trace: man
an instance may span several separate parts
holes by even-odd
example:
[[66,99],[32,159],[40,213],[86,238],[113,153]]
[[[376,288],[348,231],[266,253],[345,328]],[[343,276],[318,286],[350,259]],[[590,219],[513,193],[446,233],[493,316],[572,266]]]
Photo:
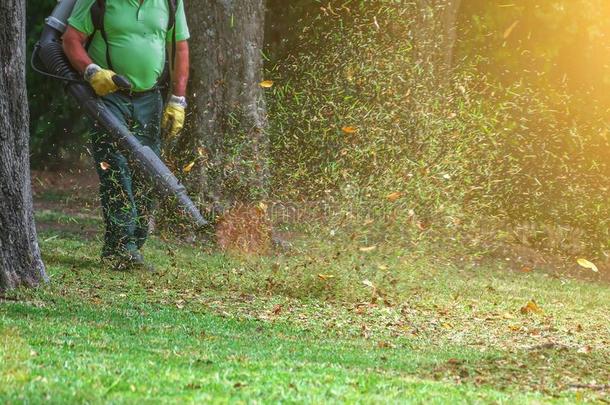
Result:
[[[161,128],[167,131],[168,137],[175,137],[183,127],[186,104],[185,96],[189,70],[188,29],[185,16],[183,0],[172,3],[168,0],[107,0],[100,14],[97,0],[78,0],[68,21],[69,26],[63,37],[63,48],[73,67],[82,74],[105,104],[133,133],[145,145],[160,155],[161,143]],[[126,159],[118,150],[109,135],[96,126],[92,132],[93,153],[100,182],[100,194],[105,226],[105,233],[102,260],[113,264],[119,270],[138,268],[152,269],[144,261],[140,251],[147,238],[152,200],[144,179],[131,171]],[[164,109],[159,83],[165,67],[167,50],[174,42],[176,47],[171,76],[171,95]],[[114,75],[121,75],[130,81],[132,88],[128,91],[119,89],[113,80]],[[92,18],[92,6],[98,7],[98,13]],[[173,11],[171,3],[177,5]]]

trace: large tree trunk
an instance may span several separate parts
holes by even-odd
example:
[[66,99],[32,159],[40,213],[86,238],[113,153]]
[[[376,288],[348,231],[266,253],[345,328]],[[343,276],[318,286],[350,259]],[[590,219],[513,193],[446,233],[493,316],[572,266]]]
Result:
[[39,249],[34,221],[30,178],[29,161],[28,104],[26,95],[25,72],[25,5],[23,0],[3,0],[0,6],[0,229],[0,290],[8,290],[22,285],[34,286],[43,280],[47,280]]
[[417,0],[418,16],[414,31],[414,42],[417,58],[417,63],[423,64],[423,67],[434,75],[435,80],[430,82],[434,87],[447,83],[454,60],[454,50],[457,38],[457,28],[458,16],[461,0]]
[[191,112],[187,129],[172,160],[182,161],[180,166],[191,168],[186,180],[190,190],[196,193],[201,204],[220,216],[217,227],[217,240],[222,248],[261,252],[268,248],[270,231],[263,201],[267,199],[269,173],[268,164],[268,140],[266,132],[266,114],[262,88],[264,24],[265,9],[264,0],[192,0],[185,3],[191,35],[191,74],[189,94]]
[[191,106],[190,125],[181,145],[181,156],[190,155],[186,163],[197,158],[197,163],[190,173],[189,185],[197,192],[202,203],[211,204],[223,211],[236,203],[253,202],[265,199],[267,190],[268,170],[268,140],[265,132],[266,118],[263,90],[260,85],[263,66],[262,53],[264,34],[264,0],[193,0],[186,3],[191,35],[191,65],[190,96]]

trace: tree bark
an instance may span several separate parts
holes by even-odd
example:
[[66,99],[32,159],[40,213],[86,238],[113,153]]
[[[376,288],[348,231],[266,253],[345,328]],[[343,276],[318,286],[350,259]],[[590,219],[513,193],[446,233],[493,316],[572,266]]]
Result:
[[3,0],[0,6],[0,193],[0,290],[7,290],[22,286],[34,286],[47,279],[38,244],[34,220],[30,177],[29,160],[28,104],[26,95],[25,68],[25,4],[23,0]]
[[266,199],[269,173],[268,166],[268,139],[265,130],[267,123],[265,105],[261,86],[263,66],[262,54],[264,35],[264,21],[265,9],[263,0],[191,0],[186,3],[191,37],[191,77],[189,94],[191,109],[188,128],[178,148],[180,157],[189,156],[183,163],[197,162],[188,175],[187,182],[198,195],[200,202],[207,206],[213,206],[218,211],[223,211],[239,203],[252,203]]

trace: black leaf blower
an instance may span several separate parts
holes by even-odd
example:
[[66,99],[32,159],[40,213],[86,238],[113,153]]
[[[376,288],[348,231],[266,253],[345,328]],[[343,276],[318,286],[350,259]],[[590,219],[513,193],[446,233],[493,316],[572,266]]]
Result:
[[[62,46],[61,37],[67,27],[67,21],[77,0],[60,0],[50,16],[45,21],[45,25],[40,40],[37,44],[32,55],[32,66],[38,72],[65,82],[68,92],[74,97],[89,116],[95,120],[113,137],[121,152],[125,154],[133,168],[143,174],[161,196],[170,198],[175,197],[182,210],[188,214],[197,228],[202,228],[209,225],[188,195],[185,188],[156,154],[149,147],[142,145],[129,129],[112,114],[98,97],[88,83],[84,81],[72,67],[64,53]],[[118,75],[113,79],[119,88],[129,89],[131,85],[128,80]],[[36,61],[40,61],[45,68],[41,68],[36,65]]]

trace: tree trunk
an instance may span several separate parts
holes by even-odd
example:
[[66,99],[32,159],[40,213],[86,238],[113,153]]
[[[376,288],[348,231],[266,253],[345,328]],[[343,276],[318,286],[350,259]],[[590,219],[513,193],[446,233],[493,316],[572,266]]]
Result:
[[266,132],[266,112],[261,85],[263,65],[262,54],[264,35],[264,0],[193,0],[186,3],[191,37],[191,75],[189,96],[191,108],[190,123],[179,147],[181,157],[191,156],[182,163],[197,162],[189,174],[187,182],[198,195],[200,201],[207,206],[212,205],[221,212],[239,203],[251,203],[264,200],[267,194],[268,170],[268,140]]
[[47,278],[41,258],[34,221],[30,178],[29,159],[28,107],[26,94],[25,73],[25,5],[23,0],[3,0],[0,6],[0,193],[0,290],[12,289],[22,285],[34,286]]
[[435,80],[431,81],[434,86],[446,84],[449,78],[454,56],[454,49],[457,38],[457,26],[458,16],[461,0],[417,0],[418,16],[414,34],[417,62],[434,75]]
[[266,113],[262,87],[264,24],[265,7],[264,0],[192,0],[185,3],[191,36],[190,44],[191,68],[189,95],[190,111],[186,130],[175,150],[170,152],[170,161],[177,162],[180,168],[188,168],[185,181],[198,200],[217,219],[216,234],[219,246],[223,249],[260,253],[267,250],[270,242],[270,226],[263,201],[267,199],[269,175],[268,162],[268,140],[266,132]]

